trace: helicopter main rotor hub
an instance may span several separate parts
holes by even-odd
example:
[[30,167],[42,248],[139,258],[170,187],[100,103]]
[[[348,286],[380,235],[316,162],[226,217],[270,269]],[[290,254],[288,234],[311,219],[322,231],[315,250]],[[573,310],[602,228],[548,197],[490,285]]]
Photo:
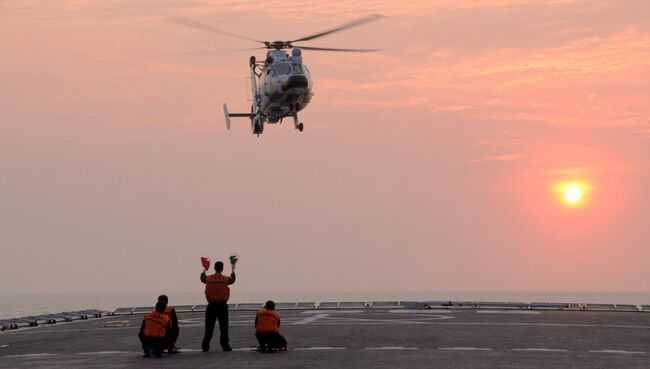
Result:
[[268,49],[277,49],[275,50],[289,49],[293,47],[290,41],[276,41],[268,42],[270,41],[265,41],[264,43]]

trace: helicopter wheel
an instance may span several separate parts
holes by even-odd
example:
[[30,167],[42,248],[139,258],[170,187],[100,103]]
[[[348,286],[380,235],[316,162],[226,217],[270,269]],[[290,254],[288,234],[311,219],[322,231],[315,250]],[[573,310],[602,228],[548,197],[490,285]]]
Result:
[[253,134],[257,134],[258,138],[260,134],[263,133],[263,122],[260,118],[256,118],[254,122]]
[[250,59],[250,67],[253,67],[254,66],[256,62],[256,58],[255,56],[251,56]]
[[300,123],[299,123],[297,127],[300,132],[302,132],[304,128],[304,126],[302,122]]

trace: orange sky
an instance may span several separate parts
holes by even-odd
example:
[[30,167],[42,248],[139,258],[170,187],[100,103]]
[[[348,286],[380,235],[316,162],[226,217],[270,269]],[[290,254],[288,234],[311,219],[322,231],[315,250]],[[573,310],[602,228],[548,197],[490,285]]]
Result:
[[[55,292],[128,292],[162,288],[178,291],[198,291],[199,255],[219,256],[236,250],[241,256],[239,288],[257,292],[266,281],[278,278],[278,290],[529,290],[650,291],[645,283],[650,239],[650,81],[650,19],[646,1],[516,0],[486,1],[308,1],[291,3],[234,1],[7,1],[0,3],[0,221],[0,294]],[[268,127],[259,139],[251,135],[245,122],[226,132],[220,106],[226,101],[232,111],[248,110],[247,66],[250,52],[222,53],[218,50],[255,47],[245,41],[198,32],[166,21],[179,15],[262,40],[293,39],[371,13],[388,16],[372,24],[310,42],[310,46],[383,48],[375,54],[303,53],[314,79],[315,97],[302,115],[306,129],[301,135],[288,124]],[[582,207],[563,207],[552,187],[557,181],[586,181],[591,188]],[[47,283],[33,277],[34,272],[47,274]],[[155,273],[168,268],[163,280]]]

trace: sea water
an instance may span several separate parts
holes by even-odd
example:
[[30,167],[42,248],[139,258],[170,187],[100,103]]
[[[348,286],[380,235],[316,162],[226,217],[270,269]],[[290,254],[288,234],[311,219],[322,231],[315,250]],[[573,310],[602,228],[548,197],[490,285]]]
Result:
[[[536,292],[462,291],[315,291],[273,292],[254,292],[240,291],[233,286],[230,303],[262,303],[268,300],[279,302],[368,301],[444,301],[448,300],[463,301],[518,302],[599,303],[650,305],[650,292],[628,293],[604,292]],[[155,305],[158,294],[115,293],[109,294],[32,295],[0,295],[0,319],[2,319],[79,310],[93,309],[112,311],[120,307],[151,306]],[[205,304],[204,294],[194,292],[190,293],[186,292],[174,293],[167,293],[171,305],[182,305]]]

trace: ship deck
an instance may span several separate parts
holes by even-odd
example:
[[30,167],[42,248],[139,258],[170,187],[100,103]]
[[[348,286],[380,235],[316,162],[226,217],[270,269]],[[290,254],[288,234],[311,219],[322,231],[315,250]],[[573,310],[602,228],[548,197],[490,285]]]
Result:
[[96,368],[322,368],[627,368],[650,368],[650,314],[642,312],[541,310],[483,309],[422,309],[418,310],[394,309],[337,309],[325,310],[307,309],[282,311],[282,333],[289,342],[289,352],[269,354],[255,352],[254,311],[230,311],[230,340],[233,352],[221,352],[216,328],[211,351],[207,353],[200,352],[204,314],[200,312],[179,312],[180,335],[177,344],[183,348],[181,354],[143,359],[137,335],[142,317],[136,314],[118,315],[0,332],[0,368],[68,368],[73,367]]

